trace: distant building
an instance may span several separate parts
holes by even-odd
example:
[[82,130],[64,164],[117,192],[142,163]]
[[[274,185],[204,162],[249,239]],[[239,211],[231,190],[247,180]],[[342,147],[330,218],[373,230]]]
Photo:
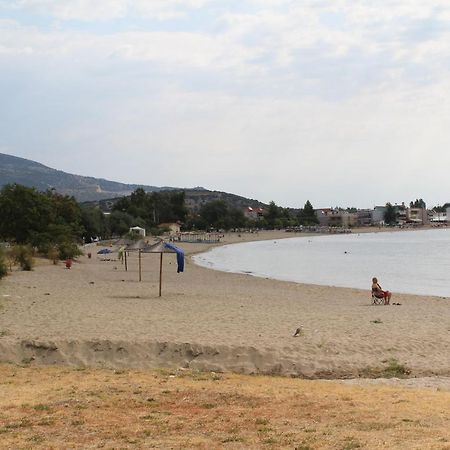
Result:
[[355,226],[357,223],[357,213],[351,213],[345,210],[336,209],[330,208],[323,208],[321,209],[316,209],[315,212],[317,218],[319,222],[319,226],[332,227],[340,227],[347,228]]
[[436,211],[433,210],[429,212],[430,217],[429,220],[432,223],[440,223],[447,222],[448,214],[447,216],[446,212]]
[[372,211],[372,224],[377,225],[385,224],[384,223],[384,218],[386,210],[386,206],[375,206],[373,210]]
[[407,222],[410,223],[414,223],[420,225],[424,225],[429,223],[428,216],[428,211],[424,208],[408,208],[406,212]]
[[358,224],[358,220],[357,213],[350,212],[346,211],[340,211],[340,214],[342,218],[342,227],[346,228],[350,228],[355,226]]
[[319,226],[330,226],[330,217],[332,217],[333,213],[333,208],[322,208],[320,209],[316,209],[314,210],[317,218],[319,222]]
[[370,226],[372,223],[372,211],[369,209],[362,209],[357,211],[356,216],[356,222],[357,226]]
[[397,217],[397,223],[399,224],[403,224],[407,223],[408,219],[407,214],[407,209],[403,201],[401,205],[399,205],[395,204],[394,207]]

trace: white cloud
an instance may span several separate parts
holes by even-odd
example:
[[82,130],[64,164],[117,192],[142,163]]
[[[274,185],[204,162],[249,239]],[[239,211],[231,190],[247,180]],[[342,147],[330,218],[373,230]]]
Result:
[[88,21],[105,21],[115,19],[123,18],[130,14],[135,14],[141,16],[160,20],[164,20],[184,15],[187,11],[199,8],[208,3],[208,0],[94,0],[8,0],[0,3],[4,8],[30,12],[36,14],[50,16],[56,19],[64,21],[73,20]]
[[[2,102],[2,115],[10,118],[0,128],[6,148],[32,152],[37,148],[46,150],[34,158],[66,170],[132,182],[189,186],[201,184],[295,207],[309,198],[319,206],[353,203],[359,206],[388,201],[393,191],[399,198],[436,197],[450,161],[448,129],[450,106],[444,94],[449,91],[450,27],[450,7],[443,1],[332,1],[249,0],[229,11],[218,1],[143,1],[115,0],[83,1],[23,0],[0,4],[0,8],[13,5],[23,14],[37,14],[62,21],[60,25],[23,25],[20,18],[0,21],[0,93],[14,95],[14,101]],[[131,22],[137,14],[171,23],[172,28],[163,26],[136,30],[132,26],[95,33],[95,24],[122,17]],[[203,23],[189,21],[191,11],[204,12]],[[73,19],[93,22],[85,28],[63,23]],[[185,27],[172,29],[181,14],[186,20]],[[388,175],[385,183],[381,183],[375,166]],[[124,149],[132,151],[136,158],[123,158]],[[147,179],[148,167],[154,168],[155,178]],[[28,126],[28,135],[14,124]]]
[[[220,32],[208,33],[204,31],[127,31],[98,35],[81,32],[58,30],[39,31],[24,27],[13,31],[4,25],[1,38],[3,52],[13,53],[15,48],[19,54],[31,48],[37,53],[86,51],[87,55],[100,54],[138,61],[151,61],[180,66],[247,69],[266,72],[275,70],[300,71],[304,67],[314,63],[316,67],[329,63],[336,64],[350,57],[358,65],[358,55],[364,55],[364,64],[370,59],[382,59],[385,71],[402,64],[421,64],[429,70],[441,70],[443,59],[450,55],[450,27],[441,25],[447,9],[440,1],[434,0],[430,6],[414,2],[392,2],[389,8],[382,8],[380,2],[360,2],[356,4],[338,0],[332,3],[324,2],[280,2],[270,2],[254,1],[262,8],[254,13],[228,13],[215,19],[226,26]],[[165,10],[167,14],[186,12],[186,8],[206,7],[208,2],[201,0],[188,2],[172,1],[132,2],[133,7],[127,0],[113,0],[93,2],[83,0],[64,2],[49,0],[20,0],[15,3],[24,9],[42,8],[51,12],[60,19],[67,17],[90,17],[94,19],[105,19],[127,15],[133,8],[141,13]],[[415,20],[427,19],[431,28],[436,28],[432,35],[421,39],[420,30],[416,32],[418,36],[413,40]],[[330,17],[324,18],[324,14],[336,14]]]

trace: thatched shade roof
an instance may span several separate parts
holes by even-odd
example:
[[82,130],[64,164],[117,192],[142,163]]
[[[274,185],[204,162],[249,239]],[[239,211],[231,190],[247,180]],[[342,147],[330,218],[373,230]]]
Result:
[[128,251],[133,251],[142,250],[150,245],[145,241],[143,240],[139,240],[137,241],[133,241],[126,246],[125,250]]
[[133,242],[126,246],[125,250],[128,251],[139,251],[139,250],[143,253],[177,253],[174,249],[168,247],[165,241],[161,240],[153,244],[149,244],[149,243],[143,240]]
[[176,251],[168,247],[164,241],[160,241],[152,245],[150,245],[142,249],[143,254],[144,253],[176,253]]

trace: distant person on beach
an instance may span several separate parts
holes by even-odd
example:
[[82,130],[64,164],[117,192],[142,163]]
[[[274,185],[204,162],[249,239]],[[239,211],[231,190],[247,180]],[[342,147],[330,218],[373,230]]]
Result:
[[384,303],[385,305],[389,305],[392,294],[388,291],[384,291],[379,284],[377,279],[375,276],[372,280],[372,293],[378,298],[382,298],[384,299]]

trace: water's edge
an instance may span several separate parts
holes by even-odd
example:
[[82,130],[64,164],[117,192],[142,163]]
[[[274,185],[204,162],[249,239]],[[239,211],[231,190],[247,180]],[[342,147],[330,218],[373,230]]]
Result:
[[[381,272],[384,281],[383,286],[398,294],[450,298],[449,283],[441,280],[449,280],[443,273],[440,280],[430,278],[428,286],[426,277],[417,276],[413,273],[412,277],[407,280],[405,273],[401,273],[402,267],[409,267],[408,260],[397,262],[390,269],[389,264],[389,255],[386,255],[386,268],[382,263],[382,270],[374,270],[370,267],[364,275],[367,284],[362,285],[360,272],[358,277],[352,273],[352,263],[354,267],[361,266],[356,256],[361,257],[362,252],[358,255],[351,255],[344,251],[340,253],[346,253],[345,272],[342,278],[326,281],[314,279],[300,279],[295,275],[284,272],[278,273],[269,267],[260,265],[259,261],[279,255],[267,246],[268,240],[256,241],[226,244],[211,248],[204,252],[191,255],[192,262],[201,267],[222,272],[251,275],[255,277],[302,284],[316,285],[337,288],[362,289],[370,289],[371,278]],[[310,243],[316,238],[342,238],[338,236],[302,236],[288,237],[280,239],[280,246],[288,241],[297,242],[301,240],[304,244],[306,237]],[[401,236],[430,236],[433,232],[445,230],[418,230],[406,233],[393,232],[384,234],[394,237]],[[261,248],[256,248],[257,263],[248,258],[243,249],[244,245],[250,252],[251,246],[261,244]],[[415,243],[405,243],[399,242],[398,247],[404,246],[414,248]],[[378,236],[385,233],[364,233],[365,236]],[[319,266],[321,270],[325,265],[325,258],[320,253],[318,258],[323,258],[324,264]],[[444,266],[450,265],[445,262],[437,267],[440,271]],[[336,254],[329,254],[328,259],[336,258]],[[237,256],[241,256],[242,262],[236,263]],[[333,244],[343,244],[337,240],[333,241],[329,240]],[[426,265],[427,261],[425,256],[420,262]],[[414,254],[411,259],[417,262],[418,258]],[[372,257],[368,249],[366,259]],[[421,280],[421,284],[413,285],[417,280]],[[433,270],[428,267],[428,273],[434,272],[434,265]],[[373,243],[367,243],[363,241],[363,245],[373,245]],[[443,242],[448,245],[448,237],[444,235],[447,240]],[[417,246],[425,244],[419,240]],[[352,245],[344,240],[344,245]],[[360,283],[350,280],[358,279]],[[280,251],[284,251],[287,247],[283,247]],[[328,273],[336,273],[332,269]],[[361,235],[353,235],[354,240],[357,236]],[[280,258],[284,255],[279,252]],[[223,261],[218,259],[224,257]],[[432,239],[431,243],[435,244]]]

